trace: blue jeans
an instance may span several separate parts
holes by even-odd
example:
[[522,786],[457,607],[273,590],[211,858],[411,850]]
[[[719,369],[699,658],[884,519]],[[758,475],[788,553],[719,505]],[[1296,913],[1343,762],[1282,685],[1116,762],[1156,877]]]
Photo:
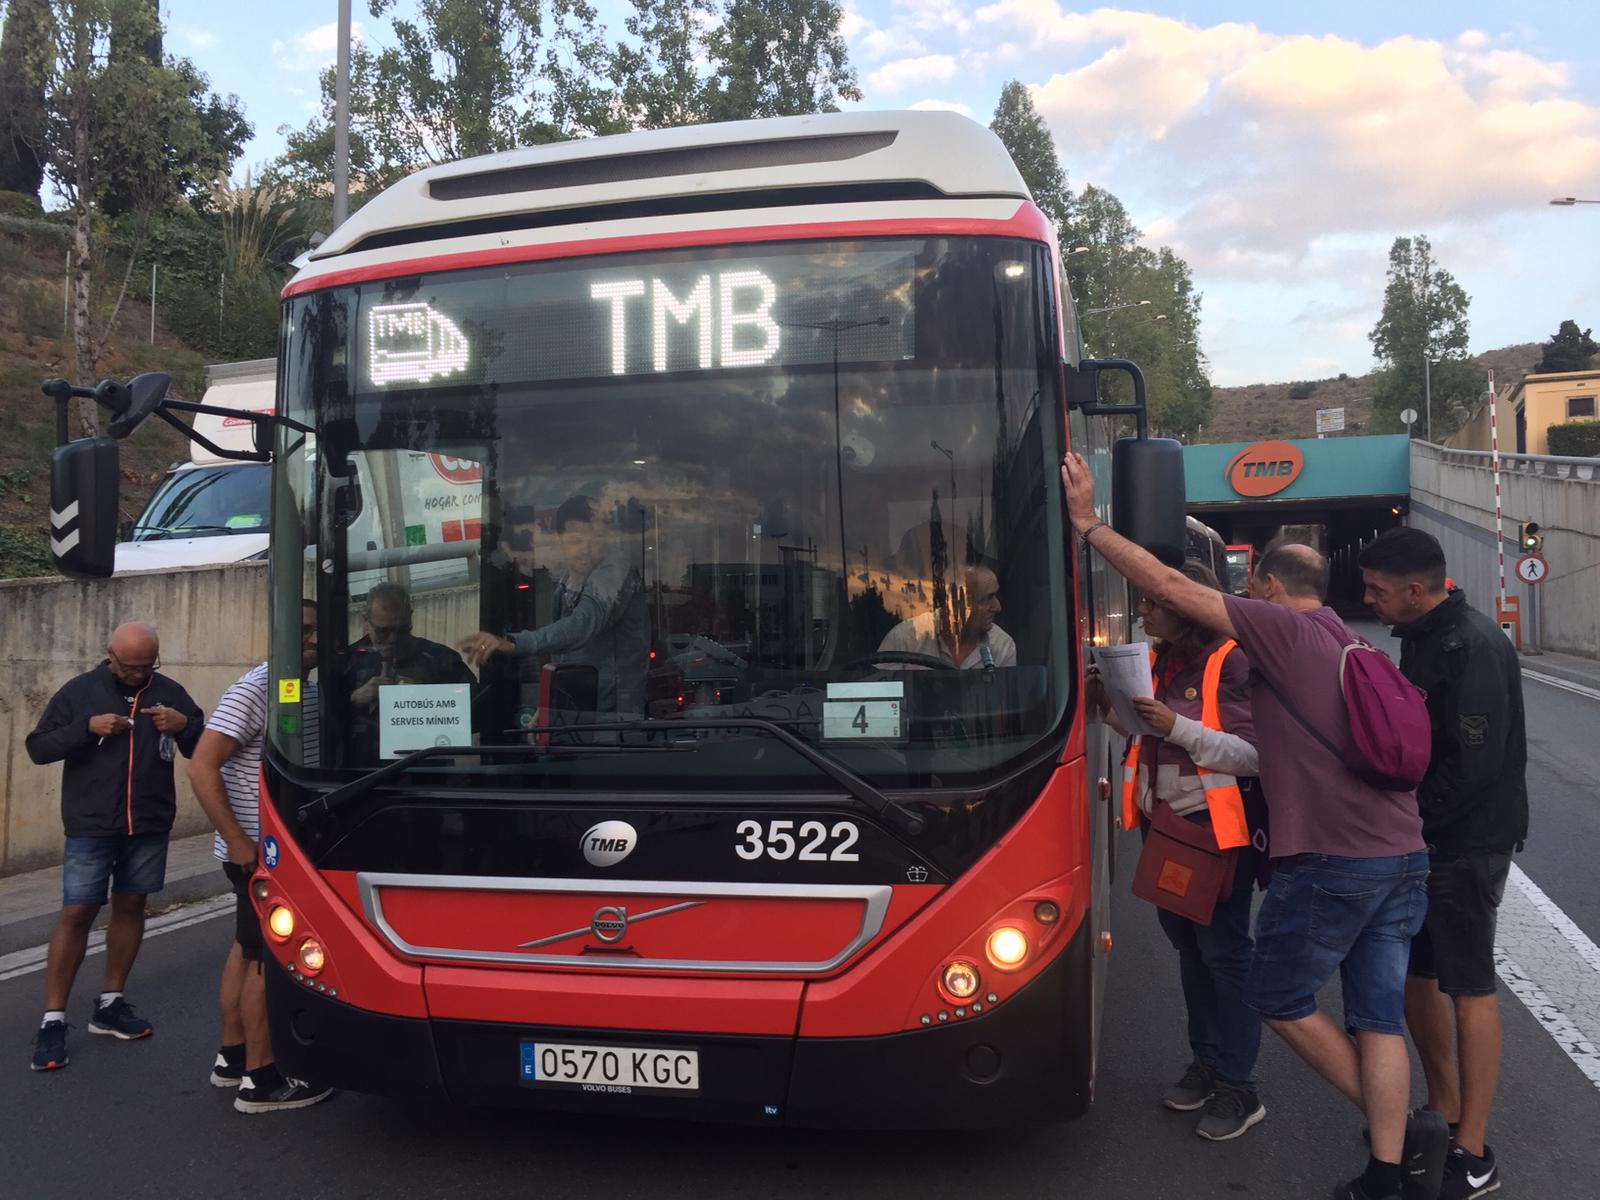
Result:
[[1187,1011],[1189,1043],[1196,1058],[1214,1067],[1221,1082],[1251,1090],[1255,1088],[1254,1071],[1261,1041],[1262,1017],[1245,1002],[1245,987],[1253,949],[1250,925],[1253,886],[1256,874],[1257,852],[1249,846],[1240,849],[1232,892],[1217,905],[1210,925],[1200,925],[1167,910],[1157,909],[1160,925],[1179,955],[1180,978]]
[[66,837],[63,867],[63,905],[103,906],[107,900],[107,885],[115,895],[146,895],[163,889],[169,838],[167,833]]
[[1419,851],[1407,855],[1368,859],[1306,854],[1280,860],[1257,918],[1254,955],[1247,984],[1247,1000],[1265,1019],[1287,1021],[1305,1018],[1316,1011],[1316,994],[1337,970],[1341,979],[1346,1029],[1404,1035],[1404,996],[1411,941],[1423,924],[1427,909],[1428,853]]

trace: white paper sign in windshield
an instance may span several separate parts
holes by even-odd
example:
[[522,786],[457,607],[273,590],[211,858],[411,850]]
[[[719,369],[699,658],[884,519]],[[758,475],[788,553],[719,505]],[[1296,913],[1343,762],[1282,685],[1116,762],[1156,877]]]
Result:
[[373,387],[531,382],[850,362],[909,360],[914,355],[913,245],[895,244],[883,247],[795,251],[740,258],[679,254],[660,262],[590,260],[583,266],[540,264],[452,273],[418,283],[370,285],[362,289],[366,385]]
[[438,746],[469,746],[472,738],[469,686],[464,684],[398,684],[379,687],[378,708],[380,758],[391,759],[421,749]]

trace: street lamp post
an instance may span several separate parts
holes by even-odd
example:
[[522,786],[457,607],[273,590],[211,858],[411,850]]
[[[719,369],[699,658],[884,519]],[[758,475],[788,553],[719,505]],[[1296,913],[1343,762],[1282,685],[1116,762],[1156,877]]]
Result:
[[334,170],[334,186],[332,224],[335,231],[348,217],[349,119],[351,0],[339,0],[337,15],[336,84],[334,133],[335,137]]
[[1152,302],[1147,299],[1140,301],[1105,307],[1086,310],[1082,315],[1086,316],[1111,313],[1131,308],[1149,306]]
[[1549,205],[1570,207],[1580,204],[1593,204],[1600,205],[1600,199],[1587,199],[1568,196],[1564,197],[1554,198],[1549,201]]

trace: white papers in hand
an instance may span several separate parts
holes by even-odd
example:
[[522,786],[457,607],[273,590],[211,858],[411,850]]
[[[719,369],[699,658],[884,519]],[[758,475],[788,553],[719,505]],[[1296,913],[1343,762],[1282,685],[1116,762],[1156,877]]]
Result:
[[1120,724],[1130,735],[1155,734],[1155,730],[1140,715],[1132,701],[1138,697],[1154,697],[1149,645],[1143,641],[1124,645],[1098,647],[1093,654],[1108,698]]

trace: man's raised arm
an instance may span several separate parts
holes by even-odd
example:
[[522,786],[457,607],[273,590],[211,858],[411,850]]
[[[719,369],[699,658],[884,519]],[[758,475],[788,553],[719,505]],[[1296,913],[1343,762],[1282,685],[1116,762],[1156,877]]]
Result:
[[1113,568],[1152,601],[1181,614],[1207,628],[1230,637],[1236,636],[1221,592],[1190,579],[1119,534],[1096,515],[1094,508],[1094,485],[1087,462],[1074,452],[1065,456],[1061,470],[1071,525]]

